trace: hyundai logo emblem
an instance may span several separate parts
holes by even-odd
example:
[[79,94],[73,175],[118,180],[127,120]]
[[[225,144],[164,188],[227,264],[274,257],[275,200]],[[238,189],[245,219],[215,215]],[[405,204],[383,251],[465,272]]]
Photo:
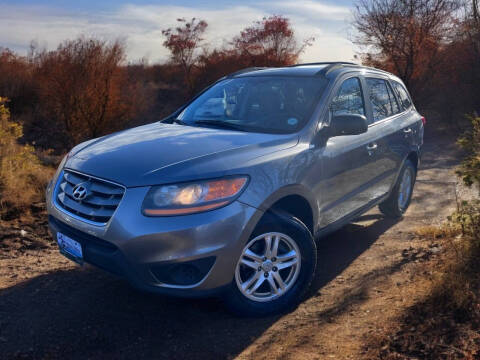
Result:
[[73,198],[76,200],[82,200],[86,198],[88,194],[88,190],[87,183],[80,183],[75,186],[72,191]]

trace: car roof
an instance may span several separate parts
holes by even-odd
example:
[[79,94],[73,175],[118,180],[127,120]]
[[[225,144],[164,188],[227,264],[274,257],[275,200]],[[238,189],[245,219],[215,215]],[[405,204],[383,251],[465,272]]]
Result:
[[316,63],[312,63],[300,64],[282,67],[258,67],[246,68],[229,75],[228,77],[277,76],[296,76],[303,77],[322,76],[335,77],[344,73],[357,70],[366,70],[370,73],[376,73],[393,77],[391,73],[378,69],[360,65],[355,63],[347,62],[320,62]]

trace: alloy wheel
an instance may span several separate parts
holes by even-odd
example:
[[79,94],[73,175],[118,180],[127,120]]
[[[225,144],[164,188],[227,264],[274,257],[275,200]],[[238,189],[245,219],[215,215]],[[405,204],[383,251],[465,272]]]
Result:
[[238,288],[243,295],[249,299],[254,301],[263,302],[270,301],[284,295],[294,284],[297,279],[300,272],[301,262],[301,256],[300,251],[296,243],[292,238],[285,234],[277,232],[271,232],[256,237],[247,244],[243,250],[236,267],[235,277]]

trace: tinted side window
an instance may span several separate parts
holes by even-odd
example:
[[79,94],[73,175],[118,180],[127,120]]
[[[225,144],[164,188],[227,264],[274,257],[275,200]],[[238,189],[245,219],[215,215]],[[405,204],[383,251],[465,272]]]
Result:
[[400,101],[402,110],[405,110],[409,108],[412,104],[412,103],[408,94],[404,87],[399,83],[395,81],[392,82],[392,83],[398,97]]
[[344,81],[339,90],[337,94],[333,100],[330,108],[332,116],[346,114],[352,114],[365,115],[365,111],[361,87],[360,82],[358,78],[351,78]]
[[401,112],[396,98],[390,85],[390,84],[387,83],[387,88],[392,106],[392,110],[393,114],[397,114],[397,113]]
[[369,98],[372,105],[373,117],[374,122],[376,122],[395,114],[398,110],[398,104],[397,107],[397,111],[395,111],[395,103],[391,101],[391,96],[389,93],[388,85],[386,81],[382,79],[372,78],[367,78],[366,81],[368,85],[369,89]]

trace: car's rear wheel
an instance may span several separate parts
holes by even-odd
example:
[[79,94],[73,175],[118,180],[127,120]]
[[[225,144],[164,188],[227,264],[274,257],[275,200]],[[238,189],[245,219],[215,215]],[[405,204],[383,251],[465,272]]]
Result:
[[237,262],[234,279],[226,295],[226,302],[228,307],[237,314],[252,316],[262,316],[291,310],[301,301],[312,280],[316,265],[316,246],[311,234],[304,224],[292,217],[268,215],[257,227],[247,244],[243,248]]
[[410,160],[406,160],[402,168],[396,184],[395,185],[389,197],[384,202],[379,205],[379,208],[383,214],[389,217],[396,218],[401,217],[405,212],[410,204],[416,177],[416,170],[413,164]]

